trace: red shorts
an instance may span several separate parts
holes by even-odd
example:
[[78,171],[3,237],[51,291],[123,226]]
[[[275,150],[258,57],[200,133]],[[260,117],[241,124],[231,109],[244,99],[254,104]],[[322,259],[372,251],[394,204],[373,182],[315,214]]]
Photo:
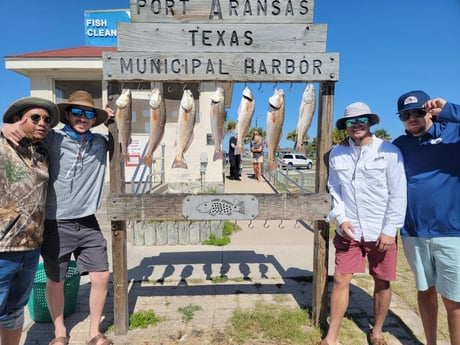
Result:
[[396,280],[397,250],[396,242],[391,248],[386,251],[378,251],[375,241],[367,242],[350,241],[336,234],[333,241],[336,252],[335,255],[335,272],[343,274],[356,273],[364,273],[366,268],[365,265],[365,257],[367,256],[369,268],[369,273],[376,278],[387,281],[392,281]]

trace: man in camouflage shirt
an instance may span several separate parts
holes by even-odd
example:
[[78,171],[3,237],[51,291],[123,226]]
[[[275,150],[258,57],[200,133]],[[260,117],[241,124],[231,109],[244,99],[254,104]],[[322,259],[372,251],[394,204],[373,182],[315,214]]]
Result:
[[5,112],[3,118],[3,123],[10,123],[19,122],[26,136],[16,146],[2,135],[0,137],[0,277],[0,344],[17,345],[20,341],[24,319],[24,308],[28,301],[38,263],[43,235],[43,226],[45,215],[45,207],[48,178],[48,164],[45,152],[40,146],[40,142],[46,137],[48,130],[59,122],[59,109],[54,103],[42,98],[32,97],[24,97],[12,103]]

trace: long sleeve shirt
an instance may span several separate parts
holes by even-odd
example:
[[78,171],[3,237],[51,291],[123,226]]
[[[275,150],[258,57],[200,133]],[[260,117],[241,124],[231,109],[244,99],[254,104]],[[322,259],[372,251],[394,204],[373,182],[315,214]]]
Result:
[[406,181],[402,155],[398,148],[392,144],[374,136],[368,145],[357,146],[350,140],[350,146],[339,145],[332,150],[329,159],[329,170],[328,187],[333,200],[333,207],[327,218],[329,222],[336,220],[337,224],[337,232],[343,236],[339,226],[346,221],[350,222],[355,230],[354,238],[358,241],[362,238],[366,241],[376,241],[381,233],[395,237],[398,229],[403,225],[406,209]]
[[30,145],[23,143],[18,147],[14,147],[2,136],[0,142],[0,252],[23,251],[33,250],[40,247],[43,239],[43,225],[45,217],[45,204],[48,181],[48,162],[45,154],[38,144]]
[[394,144],[399,147],[404,157],[408,188],[408,203],[406,219],[404,226],[401,230],[401,235],[428,238],[439,237],[460,236],[460,165],[459,161],[460,145],[460,105],[447,102],[440,114],[435,118],[435,122],[423,135],[416,137],[408,133],[395,139]]

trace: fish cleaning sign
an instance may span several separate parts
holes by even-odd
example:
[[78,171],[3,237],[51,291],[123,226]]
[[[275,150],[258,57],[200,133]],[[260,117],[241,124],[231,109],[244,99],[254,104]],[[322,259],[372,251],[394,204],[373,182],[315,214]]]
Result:
[[259,205],[256,196],[245,194],[243,195],[229,195],[228,197],[223,195],[191,195],[186,197],[183,201],[182,209],[184,218],[188,220],[250,220],[255,219],[258,214]]

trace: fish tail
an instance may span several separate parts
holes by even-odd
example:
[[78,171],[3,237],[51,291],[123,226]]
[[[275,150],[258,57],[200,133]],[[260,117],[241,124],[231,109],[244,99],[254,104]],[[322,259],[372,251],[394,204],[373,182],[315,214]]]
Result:
[[274,160],[269,160],[267,163],[267,170],[277,170],[278,167],[276,161]]
[[238,212],[242,214],[245,214],[245,210],[244,201],[242,201],[240,202],[236,205],[238,209]]
[[122,156],[122,160],[126,162],[129,162],[130,160],[129,153],[127,152],[123,152],[121,156]]
[[298,143],[297,145],[296,143],[295,152],[305,154],[305,152],[304,145],[302,143]]
[[144,165],[151,166],[153,161],[152,158],[152,156],[145,156],[143,161],[144,163]]
[[183,158],[177,157],[176,157],[173,162],[172,164],[172,168],[179,168],[188,169],[188,168],[187,164]]
[[223,160],[223,152],[220,150],[215,150],[213,157],[213,161],[219,160]]

